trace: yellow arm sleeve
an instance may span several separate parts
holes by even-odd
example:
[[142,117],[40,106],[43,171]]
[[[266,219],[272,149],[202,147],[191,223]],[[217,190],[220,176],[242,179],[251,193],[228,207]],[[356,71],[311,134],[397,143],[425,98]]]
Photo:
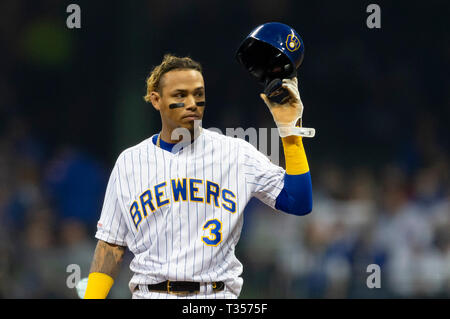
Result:
[[88,282],[85,294],[83,299],[106,299],[107,296],[114,282],[113,278],[106,274],[97,272],[89,273]]
[[309,171],[309,167],[305,151],[303,145],[301,136],[288,136],[282,138],[283,147],[285,156],[286,166],[286,173],[290,175],[298,175],[306,173]]

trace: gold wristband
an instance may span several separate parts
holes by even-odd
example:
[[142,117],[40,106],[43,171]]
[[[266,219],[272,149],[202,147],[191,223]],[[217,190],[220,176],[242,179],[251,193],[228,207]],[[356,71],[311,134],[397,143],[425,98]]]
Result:
[[282,138],[283,147],[285,156],[286,166],[286,173],[290,175],[298,175],[306,173],[309,171],[309,167],[305,151],[303,145],[301,136],[288,136]]
[[106,274],[97,272],[89,273],[88,282],[85,294],[83,299],[106,299],[107,296],[114,282],[113,278]]

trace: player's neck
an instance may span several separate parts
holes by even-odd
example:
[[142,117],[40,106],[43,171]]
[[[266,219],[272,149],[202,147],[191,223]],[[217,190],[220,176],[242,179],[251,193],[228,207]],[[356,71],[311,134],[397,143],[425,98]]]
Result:
[[180,136],[180,138],[175,140],[176,139],[172,139],[172,134],[173,132],[176,128],[170,129],[166,127],[163,126],[163,127],[160,133],[161,137],[161,138],[164,142],[174,144],[183,141],[183,138],[190,138],[191,143],[196,138],[199,136],[201,130],[200,127],[191,131],[189,129],[189,135],[187,136],[182,136],[183,132],[182,130],[180,134],[174,134],[173,136]]

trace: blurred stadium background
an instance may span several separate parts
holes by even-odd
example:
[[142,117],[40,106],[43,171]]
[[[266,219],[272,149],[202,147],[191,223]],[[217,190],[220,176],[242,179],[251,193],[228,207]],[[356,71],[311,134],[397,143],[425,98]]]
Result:
[[[202,126],[222,128],[274,127],[273,122],[258,94],[261,90],[233,58],[240,41],[256,26],[272,20],[292,25],[304,39],[306,50],[304,63],[299,72],[300,91],[305,105],[304,125],[317,128],[316,138],[304,141],[312,173],[314,193],[314,211],[302,218],[276,213],[254,200],[247,206],[244,229],[236,252],[244,265],[242,298],[385,298],[450,297],[450,265],[449,108],[450,103],[448,18],[449,6],[447,1],[375,2],[381,6],[383,28],[373,31],[366,27],[368,1],[344,1],[245,0],[239,1],[176,0],[154,1],[7,1],[0,2],[0,235],[0,298],[77,298],[76,291],[66,287],[67,264],[80,264],[83,277],[87,277],[96,242],[94,235],[108,177],[117,156],[124,149],[159,131],[159,114],[143,101],[146,75],[166,52],[190,56],[203,63],[208,105]],[[131,275],[128,266],[131,256],[127,254],[119,277],[110,294],[110,298],[129,298],[128,281]],[[69,3],[79,3],[82,12],[81,29],[67,29],[66,8]],[[368,289],[366,266],[375,263],[381,266],[381,289]]]

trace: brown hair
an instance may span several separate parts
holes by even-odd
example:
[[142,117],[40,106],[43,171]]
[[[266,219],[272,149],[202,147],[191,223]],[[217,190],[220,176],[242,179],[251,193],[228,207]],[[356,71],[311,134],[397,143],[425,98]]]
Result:
[[161,93],[160,81],[163,75],[168,72],[175,69],[193,69],[202,72],[202,68],[200,64],[189,57],[178,57],[171,54],[165,54],[162,63],[154,67],[146,81],[147,85],[147,92],[145,97],[144,95],[144,100],[150,103],[150,93],[154,91]]

